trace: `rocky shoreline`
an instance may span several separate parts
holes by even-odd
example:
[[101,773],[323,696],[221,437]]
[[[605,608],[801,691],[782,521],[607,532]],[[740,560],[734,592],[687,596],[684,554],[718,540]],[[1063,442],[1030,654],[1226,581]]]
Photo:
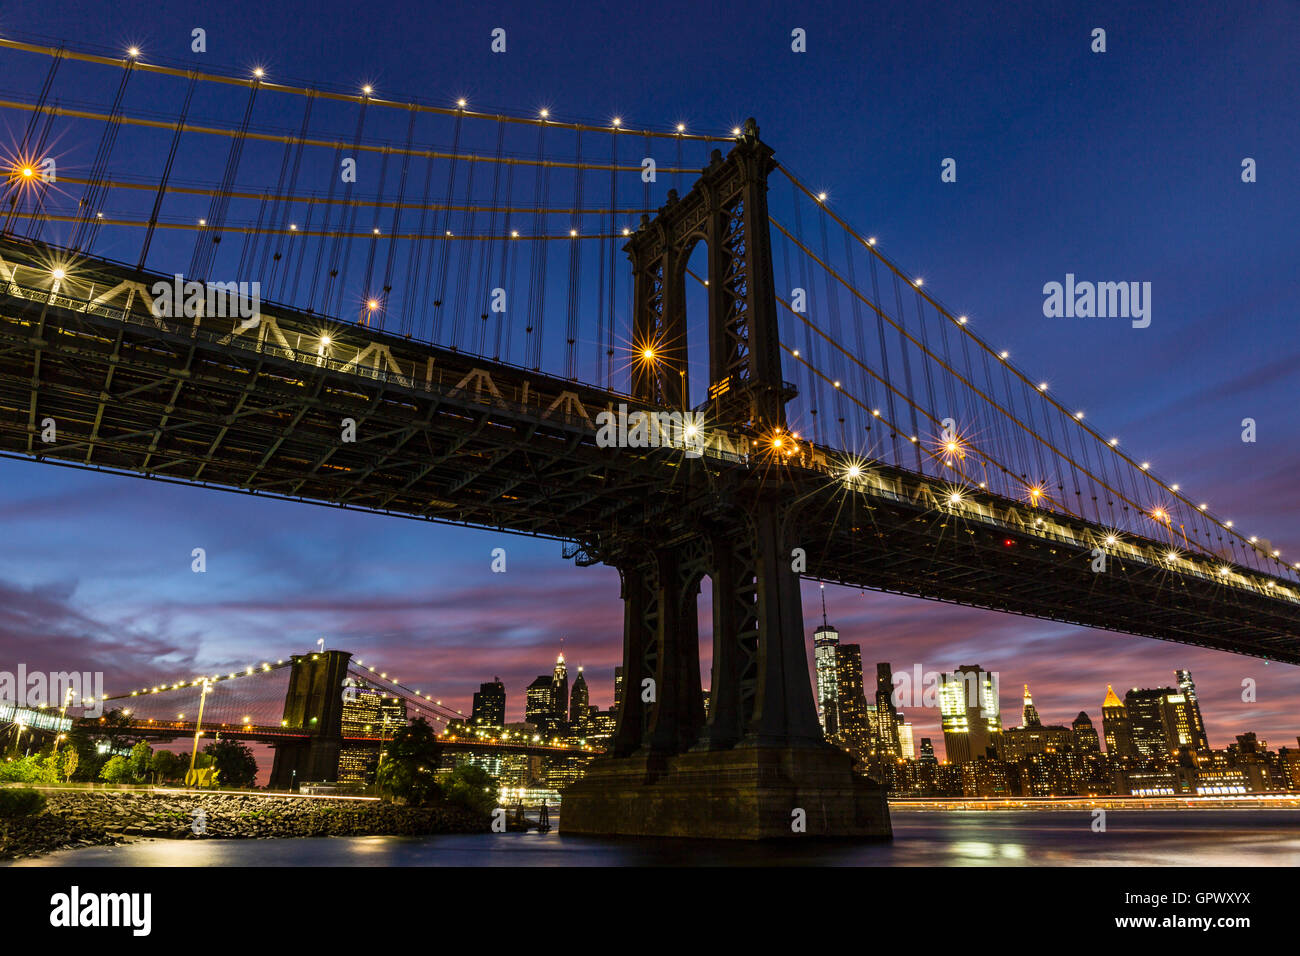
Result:
[[201,793],[169,793],[150,791],[93,791],[45,789],[46,805],[42,812],[31,817],[0,821],[0,860],[42,855],[59,849],[118,844],[131,837],[179,839],[242,839],[377,835],[423,835],[488,831],[489,819],[458,807],[413,808],[378,802],[248,794]]

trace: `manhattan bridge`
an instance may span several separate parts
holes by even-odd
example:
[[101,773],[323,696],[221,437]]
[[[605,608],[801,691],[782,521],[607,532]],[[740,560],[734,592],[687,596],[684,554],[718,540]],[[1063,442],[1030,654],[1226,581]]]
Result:
[[[477,111],[476,104],[386,99],[383,91],[288,83],[263,73],[213,74],[128,51],[89,52],[0,38],[9,140],[0,144],[0,453],[16,458],[559,540],[574,563],[617,568],[624,605],[624,702],[610,753],[566,796],[562,830],[755,837],[788,834],[791,807],[806,808],[810,834],[887,835],[884,800],[821,736],[808,675],[799,581],[804,577],[1300,664],[1300,570],[1152,468],[997,348],[782,163],[753,120],[716,132]],[[695,424],[611,444],[599,429],[608,415],[687,414]],[[712,683],[707,721],[699,678],[697,598],[706,575],[712,586]]]

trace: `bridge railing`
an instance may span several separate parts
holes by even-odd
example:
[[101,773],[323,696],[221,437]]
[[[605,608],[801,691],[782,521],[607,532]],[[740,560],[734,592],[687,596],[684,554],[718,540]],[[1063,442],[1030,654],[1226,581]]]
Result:
[[[260,336],[241,337],[231,334],[221,334],[201,327],[199,318],[191,322],[182,322],[137,311],[129,307],[114,307],[95,302],[91,297],[80,298],[53,291],[32,288],[10,281],[7,289],[9,296],[151,329],[155,329],[207,343],[280,358],[302,365],[342,375],[349,375],[446,398],[458,390],[458,383],[447,383],[442,369],[437,369],[437,378],[425,380],[416,376],[361,364],[354,358],[348,361],[315,352],[280,345]],[[594,436],[595,430],[587,417],[560,409],[548,410],[540,403],[534,404],[497,396],[476,398],[478,404],[490,405],[520,414],[535,416],[540,412],[545,421],[583,429]],[[724,444],[736,447],[749,439],[732,438],[724,443],[717,434],[712,443],[706,440],[700,450],[712,458],[733,463],[749,463],[749,456],[728,449]],[[637,403],[637,411],[668,411]],[[611,393],[613,397],[633,402],[629,397]]]

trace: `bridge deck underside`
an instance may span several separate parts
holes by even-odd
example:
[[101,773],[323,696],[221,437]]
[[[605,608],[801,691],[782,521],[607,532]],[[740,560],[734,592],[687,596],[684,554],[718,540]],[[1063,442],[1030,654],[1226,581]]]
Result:
[[[186,334],[182,328],[153,328],[3,294],[0,321],[0,451],[46,460],[409,516],[558,537],[605,524],[611,501],[626,503],[663,490],[663,469],[647,474],[631,456],[602,455],[591,440],[591,428],[573,403],[547,412],[544,405],[569,391],[585,408],[603,408],[616,396],[533,372],[503,366],[451,351],[368,332],[389,346],[402,368],[433,369],[430,381],[411,388],[364,368],[349,372]],[[318,340],[323,320],[317,317],[283,318],[278,328],[292,339],[301,331]],[[491,368],[501,400],[478,388],[457,386],[476,368]],[[41,421],[55,422],[56,440],[43,443]],[[355,422],[355,441],[343,441],[346,421]],[[529,407],[514,400],[529,395]]]
[[[587,412],[557,410],[553,400],[567,391],[589,410],[623,400],[602,390],[353,326],[345,327],[348,338],[384,344],[402,368],[438,370],[419,386],[240,346],[175,327],[153,327],[11,294],[0,287],[0,453],[419,518],[592,543],[672,524],[675,515],[705,509],[714,477],[746,471],[755,485],[772,480],[760,465],[708,457],[685,463],[679,450],[600,448]],[[1300,617],[1295,602],[1114,556],[1105,574],[1090,571],[1089,548],[1015,533],[908,501],[846,490],[826,474],[785,472],[811,577],[1299,663]],[[280,330],[319,336],[322,318],[278,309]],[[490,370],[497,396],[459,386],[476,368]],[[1105,529],[1073,520],[1077,541],[1093,539]],[[55,421],[56,440],[43,442],[41,422]],[[342,441],[345,418],[356,422],[356,441]],[[896,471],[904,482],[925,480]]]
[[[856,587],[865,587],[1284,661],[1300,664],[1300,629],[1294,604],[1119,555],[1109,555],[1105,571],[1095,572],[1092,544],[1074,545],[988,525],[903,502],[857,499],[832,491],[805,513],[802,525],[812,577]],[[1105,534],[1104,529],[1092,529],[1097,538]]]

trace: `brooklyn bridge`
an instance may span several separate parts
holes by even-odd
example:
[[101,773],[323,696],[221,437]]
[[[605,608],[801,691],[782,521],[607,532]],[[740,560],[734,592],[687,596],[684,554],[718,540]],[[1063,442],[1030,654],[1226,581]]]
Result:
[[[789,835],[792,811],[804,809],[812,835],[887,836],[885,796],[822,738],[809,682],[799,580],[827,581],[1300,664],[1300,567],[1237,529],[1058,396],[835,211],[834,201],[787,168],[754,119],[727,131],[638,128],[616,116],[598,124],[383,98],[381,90],[311,88],[150,62],[132,50],[116,57],[0,39],[0,55],[30,89],[0,103],[24,133],[6,157],[0,245],[0,450],[12,457],[361,511],[557,539],[577,566],[612,565],[622,578],[624,698],[612,749],[566,792],[561,828],[570,832],[755,838]],[[712,586],[713,654],[707,721],[701,689],[697,600],[704,577]],[[632,434],[601,432],[602,415],[626,411],[699,424]]]

